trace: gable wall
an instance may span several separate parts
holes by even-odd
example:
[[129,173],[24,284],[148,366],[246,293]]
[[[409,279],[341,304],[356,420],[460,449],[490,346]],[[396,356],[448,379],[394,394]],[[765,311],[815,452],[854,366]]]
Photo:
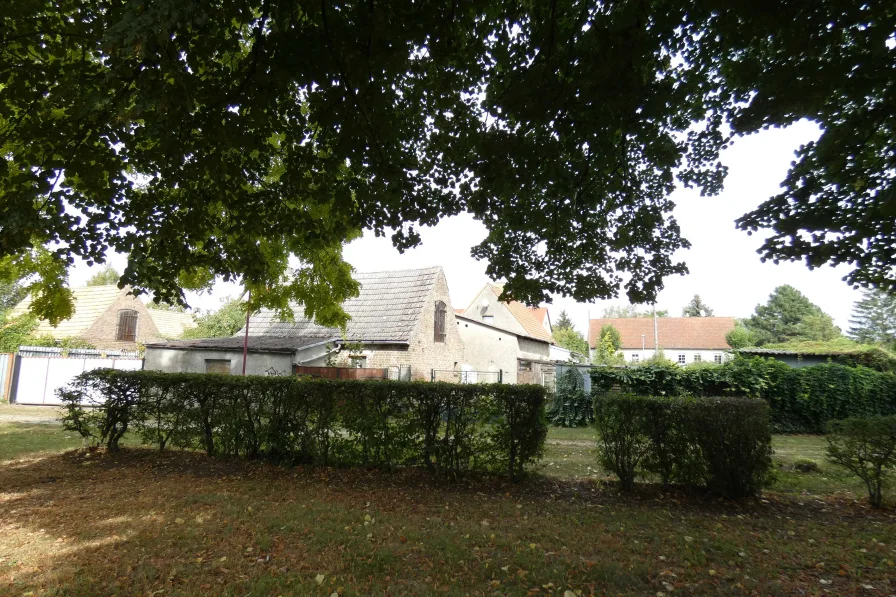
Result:
[[[483,316],[490,315],[494,317],[493,321],[488,324],[521,335],[528,335],[528,333],[504,304],[498,301],[498,298],[490,286],[485,286],[470,304],[463,314],[468,317],[475,319],[479,321],[483,321]],[[482,308],[482,301],[483,297],[487,298],[489,303],[487,308]]]
[[[118,298],[88,329],[81,337],[99,348],[129,350],[136,350],[138,344],[160,340],[160,335],[143,302],[133,295],[127,294],[127,290],[122,290]],[[138,312],[137,333],[137,342],[123,342],[117,340],[119,310],[132,309]]]

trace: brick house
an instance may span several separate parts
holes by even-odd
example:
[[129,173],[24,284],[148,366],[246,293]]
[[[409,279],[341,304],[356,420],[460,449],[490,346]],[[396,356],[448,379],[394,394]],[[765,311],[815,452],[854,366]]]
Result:
[[[389,368],[410,373],[410,379],[430,379],[432,370],[456,371],[463,360],[464,349],[450,304],[447,280],[441,267],[354,274],[360,286],[360,295],[346,301],[342,306],[351,318],[344,331],[321,326],[305,317],[301,307],[294,307],[294,321],[281,321],[272,310],[263,310],[250,317],[247,373],[261,373],[269,369],[284,373],[287,368],[334,366],[360,368]],[[233,337],[191,341],[148,344],[145,368],[172,371],[218,371],[241,372],[244,329]]]
[[[131,294],[129,286],[120,290],[116,285],[102,285],[71,289],[74,300],[74,312],[71,318],[53,326],[46,321],[41,321],[33,334],[40,336],[48,335],[57,340],[76,338],[86,341],[100,349],[137,350],[139,345],[181,335],[185,329],[196,326],[190,314],[148,309],[140,299]],[[27,297],[13,309],[13,316],[24,314],[30,306],[31,298]]]
[[[730,349],[725,338],[726,334],[735,327],[734,317],[658,317],[656,321],[656,329],[657,345],[667,358],[681,365],[697,362],[720,363],[730,357]],[[589,333],[589,345],[594,356],[601,328],[605,325],[612,325],[620,332],[622,352],[626,361],[630,363],[641,362],[653,356],[656,351],[654,341],[654,318],[604,318],[590,320]]]

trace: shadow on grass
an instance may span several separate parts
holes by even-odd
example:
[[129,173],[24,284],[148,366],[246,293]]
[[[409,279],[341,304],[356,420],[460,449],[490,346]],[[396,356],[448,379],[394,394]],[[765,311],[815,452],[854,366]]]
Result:
[[[713,594],[737,584],[764,594],[786,594],[817,583],[828,572],[815,566],[820,561],[837,561],[861,572],[862,582],[884,589],[896,570],[886,563],[896,539],[893,512],[871,512],[857,503],[822,501],[804,504],[785,496],[737,504],[649,487],[623,497],[609,484],[535,477],[516,485],[501,479],[474,479],[451,484],[415,468],[389,473],[364,469],[282,468],[259,463],[210,459],[198,453],[126,449],[116,454],[83,450],[4,463],[0,475],[0,594],[70,595],[123,594],[189,595],[210,594],[257,595],[300,594],[342,595],[517,594],[563,594],[563,590],[638,595],[662,591],[665,582],[678,583],[691,594]],[[831,585],[843,594],[861,590],[858,576],[833,576]]]

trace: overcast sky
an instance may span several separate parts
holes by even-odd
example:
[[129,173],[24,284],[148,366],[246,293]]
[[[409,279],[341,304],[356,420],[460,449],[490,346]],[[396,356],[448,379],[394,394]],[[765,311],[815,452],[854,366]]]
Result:
[[[765,131],[736,141],[721,157],[729,169],[724,191],[717,197],[700,197],[698,192],[680,189],[672,195],[677,207],[674,211],[683,235],[693,246],[676,256],[688,264],[689,275],[668,278],[657,302],[658,309],[669,309],[671,316],[680,316],[682,308],[696,292],[720,316],[746,317],[752,313],[757,303],[764,303],[775,286],[786,284],[796,287],[834,318],[836,324],[846,331],[850,310],[860,294],[841,280],[850,269],[844,266],[810,271],[802,263],[761,263],[756,252],[763,235],[750,236],[734,227],[734,220],[777,192],[797,148],[818,135],[817,127],[809,123],[800,123],[786,129]],[[346,259],[359,271],[378,271],[440,265],[445,270],[454,307],[466,307],[488,279],[485,274],[486,264],[470,257],[470,249],[485,237],[485,227],[467,214],[444,219],[435,227],[422,229],[422,245],[401,255],[393,248],[389,239],[366,234],[345,248]],[[548,307],[553,321],[565,308],[581,332],[586,330],[588,315],[598,318],[606,305],[627,304],[625,297],[582,305],[558,296]],[[239,293],[239,289],[231,285],[219,284],[211,295],[189,296],[193,307],[213,308],[226,296]],[[91,274],[86,266],[75,267],[71,280],[73,286],[82,285]],[[110,262],[121,271],[124,265],[123,257],[117,256]]]

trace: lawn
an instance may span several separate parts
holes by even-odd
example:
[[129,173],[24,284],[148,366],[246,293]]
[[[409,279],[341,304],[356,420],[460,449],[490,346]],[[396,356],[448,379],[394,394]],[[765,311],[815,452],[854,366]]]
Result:
[[[733,503],[646,486],[633,496],[620,496],[599,471],[591,473],[579,465],[596,467],[586,431],[552,431],[542,473],[518,485],[499,479],[476,479],[450,484],[413,469],[387,473],[363,469],[280,468],[264,464],[215,460],[196,453],[125,449],[119,454],[82,450],[58,453],[80,443],[58,427],[6,423],[0,431],[0,595],[332,595],[563,595],[567,591],[584,595],[793,595],[889,595],[896,592],[896,517],[893,510],[872,511],[855,499],[846,485],[810,493],[786,484],[768,491],[762,499]],[[799,458],[820,456],[824,444],[816,438],[775,438],[784,470]]]

